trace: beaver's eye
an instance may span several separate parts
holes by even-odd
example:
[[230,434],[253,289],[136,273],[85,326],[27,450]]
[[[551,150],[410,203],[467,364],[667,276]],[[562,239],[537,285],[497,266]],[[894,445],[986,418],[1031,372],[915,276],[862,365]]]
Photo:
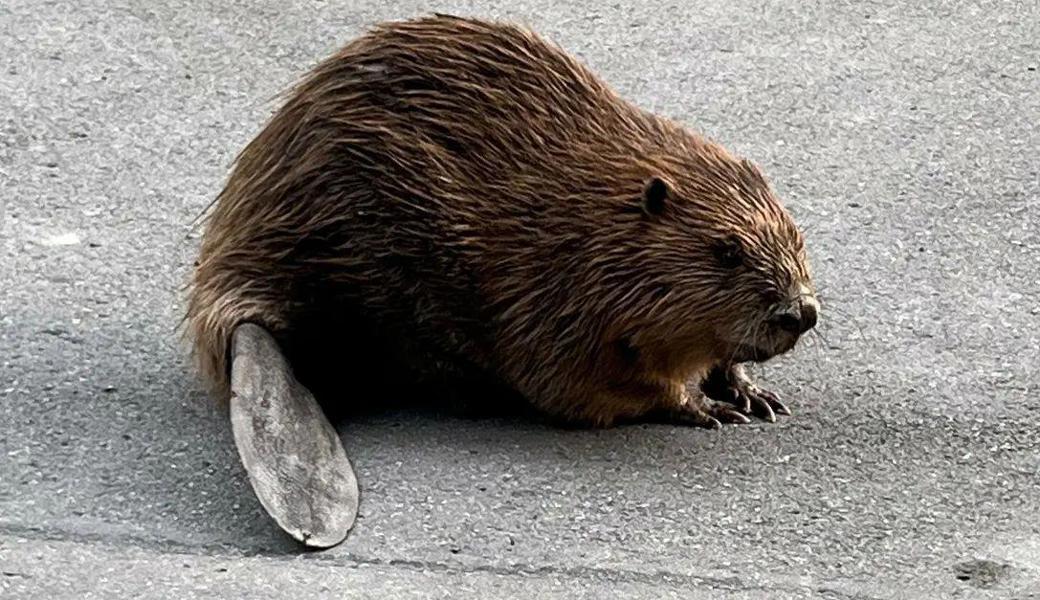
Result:
[[730,240],[726,240],[716,244],[714,250],[715,257],[721,267],[728,269],[734,269],[742,265],[744,261],[743,251],[737,242]]

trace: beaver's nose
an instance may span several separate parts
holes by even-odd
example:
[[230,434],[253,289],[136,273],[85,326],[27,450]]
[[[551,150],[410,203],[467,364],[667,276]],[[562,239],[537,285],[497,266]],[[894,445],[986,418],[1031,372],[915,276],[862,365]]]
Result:
[[818,310],[816,302],[811,299],[799,299],[781,311],[776,313],[771,320],[773,324],[782,329],[791,333],[802,334],[813,328],[817,324]]
[[801,302],[801,328],[800,333],[804,333],[816,326],[818,318],[818,305],[815,299]]

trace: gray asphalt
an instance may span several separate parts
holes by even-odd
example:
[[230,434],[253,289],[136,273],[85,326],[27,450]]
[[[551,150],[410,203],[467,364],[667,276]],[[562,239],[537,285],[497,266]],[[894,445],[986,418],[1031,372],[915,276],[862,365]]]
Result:
[[175,331],[199,234],[191,223],[217,192],[233,158],[275,106],[270,98],[315,62],[378,20],[422,14],[424,3],[301,0],[209,2],[46,1],[4,0],[0,16],[0,596],[15,598],[331,597],[1040,598],[1040,206],[1040,4],[1034,2],[894,1],[575,3],[523,0],[506,9],[477,2],[443,2],[436,10],[525,21],[583,58],[622,93],[648,108],[678,118],[760,163],[805,229],[824,303],[823,335],[757,374],[791,401],[794,418],[713,432],[649,425],[598,431],[565,431],[517,419],[478,420],[405,411],[369,416],[339,426],[363,487],[361,518],[348,542],[325,553],[301,553],[266,519],[238,463],[225,415],[208,403],[192,376]]

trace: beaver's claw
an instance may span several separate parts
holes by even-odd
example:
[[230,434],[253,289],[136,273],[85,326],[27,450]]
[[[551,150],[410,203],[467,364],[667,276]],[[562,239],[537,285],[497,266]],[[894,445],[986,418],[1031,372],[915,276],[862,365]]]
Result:
[[751,414],[770,422],[776,422],[776,414],[790,415],[791,411],[779,398],[775,393],[757,387],[750,379],[740,365],[715,367],[701,385],[702,391],[711,399],[733,405],[743,414]]

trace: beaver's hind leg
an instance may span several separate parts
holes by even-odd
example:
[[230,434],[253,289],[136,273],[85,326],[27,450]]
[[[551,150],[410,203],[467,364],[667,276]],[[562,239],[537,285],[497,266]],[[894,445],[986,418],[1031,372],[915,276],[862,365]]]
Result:
[[231,348],[231,389],[230,412],[235,443],[256,495],[266,510],[285,531],[307,546],[322,548],[333,546],[344,540],[356,518],[359,496],[357,480],[336,431],[309,390],[297,381],[289,364],[274,338],[262,327],[246,323],[238,326],[233,333]]
[[770,422],[776,422],[775,414],[790,415],[791,412],[775,393],[760,388],[753,383],[741,365],[733,364],[728,366],[716,366],[701,384],[701,389],[710,399],[735,405],[743,414],[752,414]]

